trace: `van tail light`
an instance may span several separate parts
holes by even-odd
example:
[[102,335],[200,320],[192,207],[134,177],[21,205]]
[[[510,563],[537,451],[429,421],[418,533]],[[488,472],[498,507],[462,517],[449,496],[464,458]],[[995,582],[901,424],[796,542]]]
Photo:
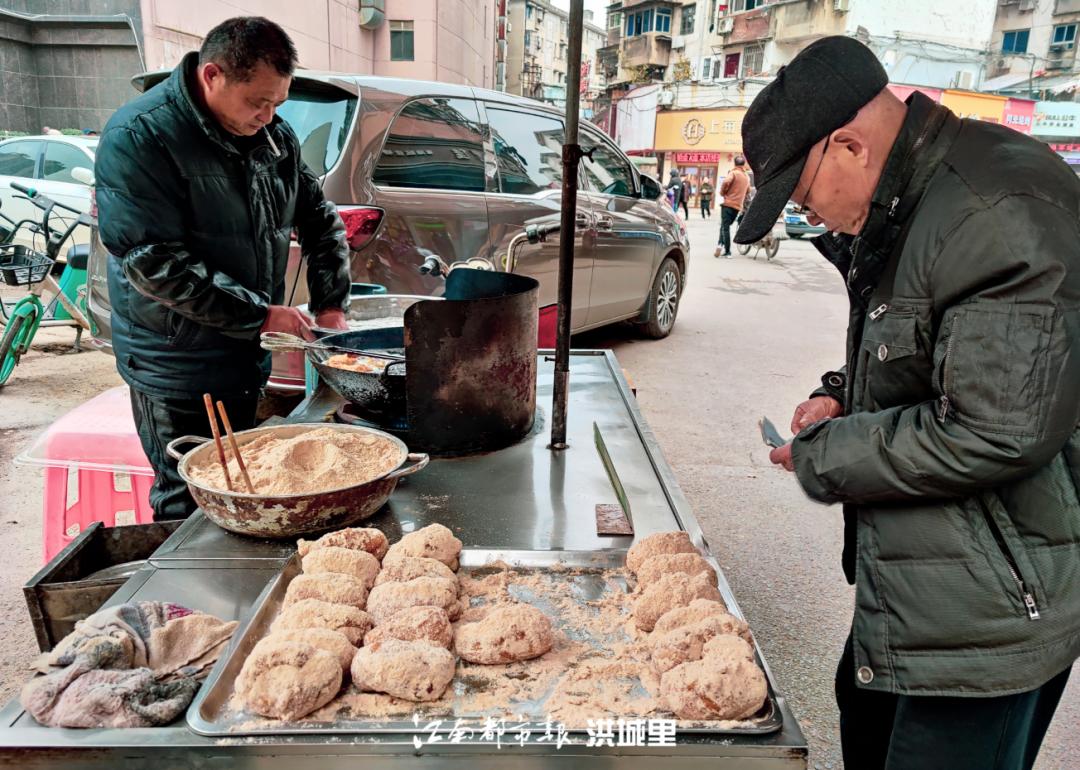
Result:
[[364,206],[343,206],[338,209],[345,227],[347,241],[350,248],[355,251],[361,250],[369,243],[378,230],[384,216],[383,210],[374,207]]
[[96,222],[98,215],[98,209],[96,199],[96,186],[89,186],[89,216]]

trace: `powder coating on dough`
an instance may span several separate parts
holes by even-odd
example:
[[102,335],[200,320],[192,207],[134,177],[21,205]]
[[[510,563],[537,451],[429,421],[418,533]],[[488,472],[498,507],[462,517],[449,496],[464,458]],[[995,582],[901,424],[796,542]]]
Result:
[[636,627],[644,631],[652,631],[658,619],[672,608],[689,605],[694,599],[702,598],[720,602],[722,598],[717,587],[709,574],[701,573],[692,577],[683,573],[673,573],[662,576],[659,580],[645,588],[633,602],[632,614]]
[[392,545],[387,555],[392,557],[403,556],[423,557],[436,559],[455,571],[458,567],[458,559],[463,543],[454,536],[451,530],[443,525],[436,523],[404,535],[400,540]]
[[336,546],[330,546],[312,551],[302,559],[303,572],[309,574],[330,573],[345,574],[360,580],[369,589],[373,586],[381,568],[379,560],[367,551],[349,549]]
[[698,553],[697,549],[692,544],[687,533],[683,531],[674,531],[653,534],[636,543],[628,550],[626,558],[626,568],[636,575],[638,571],[646,560],[657,555],[683,553]]
[[767,684],[763,672],[752,660],[752,651],[747,643],[738,637],[727,635],[713,638],[706,646],[705,656],[700,660],[677,665],[661,677],[660,693],[670,709],[681,719],[748,719],[761,709],[767,697]]
[[341,604],[335,604],[317,599],[303,599],[282,610],[271,626],[271,632],[307,628],[324,628],[341,632],[353,646],[360,646],[373,624],[371,617],[364,611],[352,606]]
[[456,579],[455,573],[445,564],[432,558],[395,555],[388,555],[383,561],[381,570],[376,579],[375,584],[379,585],[386,582],[404,582],[420,577],[440,577],[452,580]]
[[376,645],[389,639],[397,639],[403,641],[423,641],[449,649],[453,639],[453,629],[448,615],[441,607],[427,606],[418,606],[409,608],[395,614],[384,623],[368,632],[364,640],[364,646]]
[[302,600],[309,599],[316,599],[336,604],[348,605],[361,610],[365,608],[368,592],[367,586],[356,578],[341,574],[331,573],[299,574],[289,583],[282,605],[286,607]]
[[341,686],[343,672],[338,658],[332,654],[306,643],[288,641],[269,644],[248,656],[236,682],[236,692],[248,710],[265,717],[294,721],[323,706],[336,696]]
[[506,664],[539,657],[551,649],[554,642],[551,621],[542,611],[528,604],[516,603],[495,606],[482,613],[480,619],[470,622],[463,622],[456,628],[454,644],[457,654],[466,661],[481,664]]
[[377,626],[389,621],[395,614],[411,607],[422,606],[434,606],[444,609],[451,620],[457,619],[461,611],[457,596],[457,581],[435,577],[420,577],[406,582],[389,582],[374,586],[367,599],[367,610]]
[[297,544],[299,554],[302,558],[312,551],[321,548],[333,546],[365,551],[371,554],[381,561],[386,554],[389,546],[386,536],[379,529],[354,527],[343,529],[328,533],[314,541],[300,539]]
[[351,671],[354,684],[359,690],[385,693],[395,697],[416,702],[438,700],[452,680],[455,672],[455,657],[447,649],[422,641],[406,641],[390,639],[383,642],[361,648],[354,657]]
[[716,573],[706,560],[698,553],[680,553],[676,554],[663,554],[650,557],[641,564],[636,575],[638,590],[656,582],[663,574],[684,573],[692,576],[701,573],[709,574],[713,582],[717,581]]
[[287,630],[273,631],[257,643],[253,649],[253,653],[266,646],[283,642],[300,642],[305,643],[332,654],[338,659],[344,672],[348,672],[356,649],[342,633],[334,630],[322,628],[303,628]]

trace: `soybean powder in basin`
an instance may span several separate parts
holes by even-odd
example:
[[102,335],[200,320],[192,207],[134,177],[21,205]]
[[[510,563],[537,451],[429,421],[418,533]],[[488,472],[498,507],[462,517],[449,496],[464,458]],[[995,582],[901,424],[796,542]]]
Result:
[[[375,479],[396,468],[400,460],[399,447],[382,437],[362,432],[342,431],[331,428],[317,428],[288,438],[272,433],[264,434],[241,445],[240,450],[257,495],[269,496],[316,493],[358,485]],[[198,484],[222,491],[228,491],[224,474],[215,451],[210,451],[207,460],[189,469],[189,474]],[[225,450],[234,491],[247,491],[239,468],[226,441]]]

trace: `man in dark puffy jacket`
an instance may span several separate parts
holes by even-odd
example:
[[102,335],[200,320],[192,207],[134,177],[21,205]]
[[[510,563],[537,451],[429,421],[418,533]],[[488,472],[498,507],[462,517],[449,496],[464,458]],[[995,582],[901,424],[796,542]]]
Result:
[[269,372],[269,357],[259,346],[260,331],[284,331],[311,339],[312,320],[285,302],[285,273],[291,235],[294,229],[306,259],[310,302],[317,326],[342,329],[350,282],[345,230],[334,206],[325,200],[317,178],[301,159],[298,138],[274,112],[287,97],[297,57],[292,41],[279,26],[261,17],[231,18],[209,32],[199,52],[187,54],[168,79],[113,114],[103,133],[95,162],[101,240],[109,251],[108,277],[114,350],[120,374],[131,387],[132,404],[141,442],[157,474],[150,496],[156,519],[182,518],[195,507],[164,446],[184,434],[210,435],[201,395],[208,392],[225,403],[235,430],[253,427],[258,396]]
[[789,199],[838,236],[822,235],[814,244],[844,275],[850,301],[847,367],[823,377],[823,388],[795,411],[793,442],[772,452],[771,460],[792,470],[811,499],[845,505],[844,572],[855,588],[855,614],[835,680],[845,767],[943,769],[1031,768],[1080,648],[1080,208],[1080,181],[1045,145],[1002,126],[958,118],[917,91],[903,104],[886,89],[886,74],[870,50],[851,38],[826,38],[807,47],[756,99],[743,122],[744,149],[757,177],[757,195],[735,238],[750,243],[768,231]]

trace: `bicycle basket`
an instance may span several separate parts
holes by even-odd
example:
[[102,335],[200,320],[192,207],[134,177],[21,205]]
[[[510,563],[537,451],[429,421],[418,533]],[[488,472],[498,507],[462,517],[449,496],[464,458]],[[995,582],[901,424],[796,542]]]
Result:
[[46,256],[22,245],[7,244],[0,247],[0,275],[5,283],[12,286],[20,286],[33,284],[42,281],[49,273],[54,261]]

